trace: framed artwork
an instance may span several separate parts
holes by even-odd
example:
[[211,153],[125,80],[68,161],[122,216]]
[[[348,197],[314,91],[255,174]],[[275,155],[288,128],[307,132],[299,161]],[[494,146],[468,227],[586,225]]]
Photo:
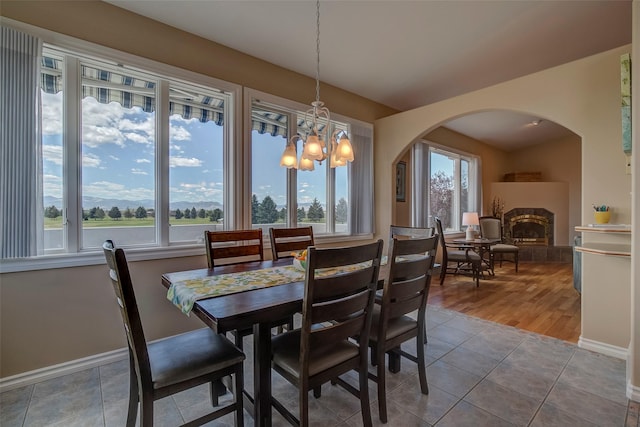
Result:
[[397,163],[396,170],[396,202],[406,202],[406,162],[401,161]]
[[622,144],[624,153],[628,156],[630,156],[632,152],[631,127],[631,61],[630,54],[627,53],[621,56],[621,102],[622,124]]

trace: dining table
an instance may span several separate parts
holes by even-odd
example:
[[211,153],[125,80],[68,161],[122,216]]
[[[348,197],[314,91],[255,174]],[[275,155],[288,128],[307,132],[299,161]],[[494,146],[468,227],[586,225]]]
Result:
[[[304,271],[295,271],[291,257],[275,261],[271,260],[250,262],[200,269],[162,274],[162,283],[168,290],[167,297],[187,315],[192,313],[213,330],[221,334],[238,329],[253,328],[253,371],[254,377],[253,396],[245,395],[244,400],[248,411],[252,413],[257,426],[271,426],[271,347],[272,327],[279,325],[278,321],[301,311],[304,294]],[[381,268],[380,277],[386,277],[387,268]]]

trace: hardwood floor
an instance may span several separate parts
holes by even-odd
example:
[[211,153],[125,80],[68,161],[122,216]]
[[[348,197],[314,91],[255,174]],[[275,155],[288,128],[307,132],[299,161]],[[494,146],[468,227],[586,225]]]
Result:
[[439,287],[439,277],[433,278],[428,299],[429,304],[453,310],[472,316],[492,321],[571,342],[577,343],[581,330],[581,313],[580,294],[573,288],[572,264],[564,263],[530,263],[520,262],[517,274],[513,264],[505,262],[502,267],[496,266],[495,276],[489,276],[485,273],[478,288],[470,277],[461,275],[447,275],[443,285]]

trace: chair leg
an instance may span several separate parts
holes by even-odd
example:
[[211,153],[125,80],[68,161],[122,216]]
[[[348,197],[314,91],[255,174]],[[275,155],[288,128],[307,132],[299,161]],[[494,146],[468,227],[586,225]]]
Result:
[[515,268],[516,274],[518,271],[518,267],[519,255],[517,251],[514,255],[515,263]]
[[444,263],[441,264],[440,281],[440,286],[442,286],[445,279],[446,272],[447,268],[447,265]]
[[[359,393],[363,423],[364,427],[372,427],[372,423],[370,405],[368,386],[368,360],[366,356],[366,349],[360,352],[361,357],[359,371]],[[384,371],[384,359],[382,362],[378,361],[378,369]]]
[[380,352],[382,353],[376,355],[377,361],[377,386],[378,396],[379,418],[382,423],[387,423],[388,419],[387,418],[386,393],[385,371],[384,362],[385,352]]
[[313,392],[314,398],[320,398],[321,396],[321,386],[320,386],[313,388]]
[[479,263],[475,263],[473,267],[474,269],[475,275],[474,273],[476,283],[476,287],[479,287],[479,282],[481,270],[481,266]]
[[[425,352],[424,345],[426,341],[421,339],[422,335],[419,330],[417,337],[417,358],[419,378],[420,386],[422,394],[428,395],[429,393],[428,385],[426,377]],[[426,330],[424,334],[426,337]]]
[[139,393],[137,377],[135,370],[134,362],[133,357],[130,350],[129,352],[130,364],[130,376],[129,399],[126,426],[129,427],[134,427],[136,422],[137,415],[138,409]]
[[219,405],[218,392],[216,388],[216,380],[215,380],[210,383],[210,393],[212,405],[214,407]]
[[300,413],[300,417],[299,421],[301,427],[305,427],[309,426],[308,401],[308,391],[306,390],[300,389],[299,396]]
[[243,367],[240,363],[234,375],[235,379],[233,386],[233,391],[235,402],[236,407],[235,416],[235,425],[239,427],[244,426],[243,414],[244,410],[243,403],[243,386],[244,388]]
[[153,409],[154,403],[153,398],[151,394],[143,391],[141,400],[140,404],[141,408],[140,413],[140,427],[153,427]]

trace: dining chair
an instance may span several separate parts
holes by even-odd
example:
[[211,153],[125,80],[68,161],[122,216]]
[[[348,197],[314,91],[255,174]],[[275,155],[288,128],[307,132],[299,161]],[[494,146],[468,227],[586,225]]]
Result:
[[477,288],[479,285],[479,280],[482,260],[479,254],[475,252],[473,247],[469,245],[459,245],[461,244],[449,245],[445,241],[442,224],[440,218],[433,218],[435,220],[442,252],[442,259],[440,271],[440,284],[442,287],[446,274],[458,274],[463,272],[470,271],[473,279],[475,280]]
[[[368,359],[367,355],[373,302],[378,280],[383,244],[381,239],[373,243],[348,247],[320,249],[312,246],[308,249],[303,302],[301,328],[272,337],[272,368],[299,389],[299,413],[297,417],[287,410],[279,400],[272,396],[272,404],[292,425],[309,426],[308,391],[319,389],[324,383],[331,382],[339,385],[360,399],[363,425],[372,426],[367,374]],[[354,369],[359,373],[359,389],[342,380],[340,376]],[[357,341],[350,340],[354,336],[358,336]]]
[[[264,255],[262,233],[262,228],[257,229],[222,231],[204,231],[208,266],[212,270],[217,266],[235,264],[264,260]],[[252,328],[231,331],[234,336],[235,343],[239,348],[243,349],[243,338],[254,333]],[[274,326],[278,326],[281,332],[282,326],[286,324],[289,329],[293,329],[293,316],[287,317],[289,318],[274,322]]]
[[[384,284],[381,304],[374,304],[369,342],[372,360],[377,367],[377,373],[368,375],[377,383],[379,415],[381,422],[387,423],[385,364],[385,354],[390,352],[408,359],[417,364],[421,392],[426,395],[429,391],[426,376],[425,354],[426,334],[425,322],[427,301],[439,236],[410,239],[393,238],[390,243],[389,260],[389,272]],[[417,352],[415,356],[402,350],[401,344],[415,338]],[[416,310],[416,316],[408,315]]]
[[206,247],[208,267],[212,269],[219,265],[225,265],[255,261],[263,261],[264,257],[263,250],[262,229],[220,231],[211,231],[205,230],[204,234]]
[[308,227],[286,228],[270,228],[269,231],[271,245],[272,257],[273,260],[277,260],[283,258],[293,258],[292,251],[301,251],[309,247],[314,245],[313,227],[309,226]]
[[128,345],[130,372],[129,397],[128,412],[126,426],[133,427],[136,423],[139,402],[140,406],[140,427],[153,426],[154,401],[203,384],[210,383],[210,391],[213,405],[217,407],[217,397],[214,382],[233,375],[234,379],[232,386],[235,401],[192,421],[188,425],[201,425],[235,411],[235,426],[243,426],[243,362],[246,355],[224,336],[214,333],[210,328],[204,328],[149,343],[146,341],[125,254],[121,248],[116,248],[112,240],[106,240],[102,246],[109,270],[109,274],[116,296],[122,317]]
[[395,237],[401,238],[422,238],[434,236],[435,230],[433,227],[414,227],[406,226],[390,225],[390,237],[389,241]]
[[[502,267],[502,260],[513,262],[515,265],[515,271],[518,272],[519,251],[519,247],[515,245],[505,243],[504,238],[502,224],[502,220],[499,218],[491,216],[483,216],[479,218],[480,227],[480,231],[483,238],[499,240],[499,243],[491,244],[490,247],[490,267],[492,272],[494,271],[495,259],[498,256],[500,263],[500,267]],[[512,255],[512,259],[504,259],[504,255]]]

